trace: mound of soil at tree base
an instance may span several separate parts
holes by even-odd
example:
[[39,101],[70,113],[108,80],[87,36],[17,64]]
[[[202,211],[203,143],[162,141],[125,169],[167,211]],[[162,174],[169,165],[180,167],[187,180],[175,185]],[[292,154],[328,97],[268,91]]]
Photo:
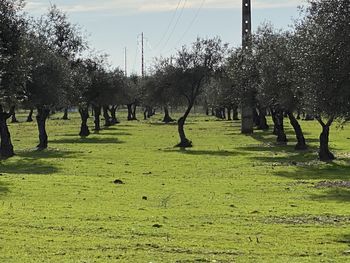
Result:
[[315,188],[350,188],[350,181],[322,181],[315,185]]

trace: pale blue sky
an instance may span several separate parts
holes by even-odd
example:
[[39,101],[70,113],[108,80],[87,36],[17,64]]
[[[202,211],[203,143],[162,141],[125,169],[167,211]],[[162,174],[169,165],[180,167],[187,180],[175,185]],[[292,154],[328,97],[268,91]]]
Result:
[[[96,49],[109,54],[111,64],[124,69],[124,48],[127,47],[128,61],[128,72],[140,73],[140,65],[141,61],[140,46],[137,40],[142,31],[145,35],[145,51],[146,67],[150,65],[153,57],[161,55],[168,56],[176,52],[176,49],[195,40],[197,36],[204,37],[220,36],[225,41],[236,47],[240,44],[241,32],[241,0],[105,0],[28,0],[26,9],[28,13],[36,16],[45,12],[51,3],[56,5],[67,12],[72,22],[77,23],[88,33],[90,45]],[[306,0],[252,0],[252,19],[254,30],[261,22],[269,21],[279,28],[288,28],[292,23],[292,18],[299,17],[298,6],[304,4]]]

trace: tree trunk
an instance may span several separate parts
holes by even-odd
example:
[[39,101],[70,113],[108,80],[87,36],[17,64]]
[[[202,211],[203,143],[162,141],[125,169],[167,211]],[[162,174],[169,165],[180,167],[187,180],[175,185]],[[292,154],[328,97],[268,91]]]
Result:
[[178,121],[178,131],[180,139],[180,143],[175,147],[186,148],[192,147],[192,142],[188,139],[186,137],[184,130],[184,126],[187,118],[192,109],[194,103],[192,102],[190,103],[189,103],[188,107],[185,113]]
[[32,109],[31,108],[26,121],[29,122],[33,122],[33,116],[32,118],[33,114],[33,111],[35,110]]
[[38,107],[37,110],[37,115],[36,117],[39,135],[39,144],[37,145],[37,149],[39,150],[43,150],[47,148],[48,146],[48,136],[46,130],[46,121],[49,115],[50,111],[50,110],[44,107]]
[[18,123],[18,121],[16,117],[16,113],[14,110],[11,118],[11,123]]
[[232,114],[231,116],[232,110],[231,106],[230,108],[229,106],[227,109],[227,120],[230,121],[232,120]]
[[259,124],[257,128],[259,130],[267,130],[269,129],[269,125],[267,124],[266,113],[266,109],[264,109],[260,107],[258,109],[259,112],[258,117],[259,121],[258,122]]
[[111,124],[118,124],[119,122],[117,119],[116,113],[118,106],[114,105],[113,106],[112,105],[110,109],[111,117]]
[[0,137],[1,141],[0,146],[0,156],[3,158],[9,158],[15,156],[13,146],[11,141],[11,137],[7,124],[7,119],[10,118],[14,111],[14,107],[12,107],[9,113],[8,113],[4,111],[3,110],[2,106],[0,104]]
[[147,107],[147,118],[151,118],[154,114],[153,115],[153,111],[152,107]]
[[335,160],[335,156],[330,152],[329,147],[329,137],[330,127],[333,122],[334,119],[332,117],[326,124],[320,119],[322,118],[317,118],[322,127],[322,132],[320,135],[320,143],[319,156],[320,160],[326,162],[330,161]]
[[227,108],[223,107],[221,109],[221,116],[223,120],[226,120],[226,109]]
[[69,120],[68,115],[68,108],[65,108],[64,110],[64,114],[62,118],[64,120]]
[[255,126],[258,127],[260,126],[260,119],[259,114],[256,108],[254,106],[253,111],[253,121]]
[[207,106],[205,112],[207,117],[208,115],[209,117],[209,108]]
[[162,122],[167,123],[174,122],[174,121],[170,116],[168,107],[165,106],[164,109],[164,117]]
[[82,137],[88,137],[90,134],[89,128],[87,124],[87,123],[89,116],[89,108],[87,107],[81,107],[80,106],[79,111],[81,118],[81,126],[79,135]]
[[101,130],[100,123],[101,107],[102,106],[95,106],[93,107],[94,115],[94,123],[95,125],[94,130],[97,132]]
[[107,127],[111,126],[111,124],[110,117],[108,113],[108,108],[110,107],[106,106],[103,106],[103,114],[105,121],[105,122],[104,126]]
[[271,108],[270,110],[272,118],[274,124],[273,135],[276,135],[277,137],[278,133],[278,122],[276,116],[276,112],[275,110]]
[[307,113],[304,119],[306,121],[313,121],[314,119],[314,117],[312,115],[308,114]]
[[144,120],[147,120],[148,116],[148,110],[149,109],[145,108],[143,113],[144,115]]
[[211,115],[214,116],[215,116],[215,110],[213,106],[211,109]]
[[294,129],[296,135],[297,141],[297,143],[295,147],[296,150],[305,150],[308,148],[306,144],[305,138],[303,134],[303,132],[300,125],[298,121],[295,117],[293,113],[289,111],[290,112],[287,112],[291,124]]
[[232,111],[233,112],[232,115],[232,119],[235,120],[239,120],[238,111],[238,106],[233,106]]
[[137,106],[136,103],[134,103],[132,109],[132,120],[137,120],[136,113]]
[[241,133],[244,134],[253,134],[254,130],[254,124],[253,115],[254,115],[253,111],[253,107],[248,103],[242,105],[242,120]]
[[284,126],[284,115],[282,110],[276,110],[275,114],[276,124],[277,139],[277,143],[281,145],[286,145],[288,141],[285,133]]
[[132,104],[127,104],[128,114],[128,118],[127,116],[128,121],[129,121],[133,120],[132,111]]

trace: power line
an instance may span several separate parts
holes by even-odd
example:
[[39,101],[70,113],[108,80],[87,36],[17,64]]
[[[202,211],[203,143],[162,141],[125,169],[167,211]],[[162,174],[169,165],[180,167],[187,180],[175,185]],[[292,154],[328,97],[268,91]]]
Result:
[[171,19],[167,27],[167,28],[159,42],[153,47],[156,49],[157,49],[165,38],[168,33],[171,26],[174,21],[175,18],[178,10],[182,1],[183,0],[179,0],[175,10]]
[[[196,13],[189,25],[182,36],[181,37],[176,43],[175,47],[182,41],[189,31],[197,19],[199,15],[199,14],[202,9],[204,5],[206,0],[202,0],[202,2],[199,8],[198,8]],[[172,50],[168,50],[168,52],[170,51]]]
[[163,48],[161,49],[161,53],[167,45],[173,34],[174,33],[177,26],[180,20],[180,19],[182,16],[187,3],[187,0],[185,0],[182,7],[180,14],[177,19],[169,36],[167,39],[167,40],[163,46]]

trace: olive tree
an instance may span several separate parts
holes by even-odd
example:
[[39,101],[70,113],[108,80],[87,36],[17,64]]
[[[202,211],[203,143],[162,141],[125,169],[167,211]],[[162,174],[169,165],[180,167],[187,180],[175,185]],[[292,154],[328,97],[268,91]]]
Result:
[[181,147],[192,147],[192,143],[185,135],[184,127],[186,120],[195,104],[198,97],[203,93],[205,85],[213,74],[217,71],[223,63],[227,53],[228,45],[222,43],[221,39],[217,38],[209,39],[202,39],[198,38],[190,47],[183,46],[181,50],[177,52],[174,75],[175,85],[174,84],[175,91],[178,95],[177,100],[184,99],[186,104],[186,109],[184,114],[178,121],[178,131],[180,139],[180,143],[176,146]]
[[349,116],[350,104],[350,77],[349,73],[350,61],[350,18],[349,14],[350,6],[350,2],[346,0],[323,1],[319,0],[310,0],[310,5],[305,12],[305,18],[298,22],[296,26],[296,34],[298,46],[298,54],[297,59],[299,63],[298,73],[301,88],[304,94],[304,101],[307,111],[315,116],[321,126],[319,158],[323,161],[329,161],[335,158],[334,154],[329,150],[329,140],[330,128],[334,121]]

